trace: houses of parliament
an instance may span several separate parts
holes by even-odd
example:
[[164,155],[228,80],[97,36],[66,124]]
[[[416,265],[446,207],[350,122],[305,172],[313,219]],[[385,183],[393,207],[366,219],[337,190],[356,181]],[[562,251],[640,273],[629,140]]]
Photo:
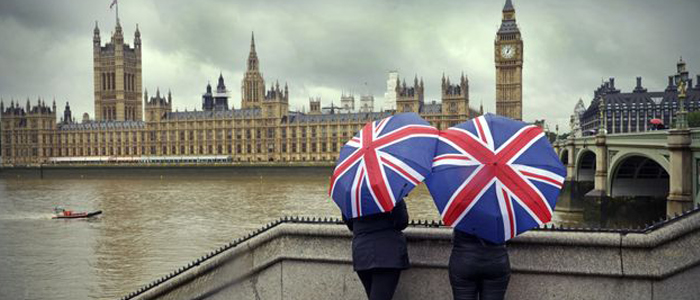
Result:
[[[202,96],[202,108],[189,111],[172,111],[172,93],[158,90],[149,94],[142,86],[142,44],[140,30],[136,28],[132,46],[125,42],[119,19],[108,43],[103,44],[97,23],[93,35],[93,65],[94,111],[92,118],[86,113],[77,121],[67,102],[59,123],[55,101],[50,105],[40,98],[33,106],[28,99],[23,107],[19,102],[1,103],[0,146],[2,164],[21,165],[53,163],[128,162],[196,162],[201,160],[235,162],[332,162],[336,160],[342,146],[368,122],[403,112],[415,112],[438,128],[447,128],[484,112],[470,107],[469,80],[463,74],[455,83],[443,75],[441,87],[441,102],[425,102],[423,80],[416,77],[410,82],[397,78],[395,84],[395,109],[375,112],[365,106],[359,111],[341,107],[341,111],[323,109],[319,98],[309,100],[309,110],[303,113],[289,110],[289,85],[264,81],[253,35],[251,39],[246,71],[241,83],[241,99],[239,109],[230,104],[224,77],[220,74],[215,88],[208,84]],[[503,20],[495,38],[496,108],[498,114],[520,119],[522,115],[522,77],[523,45],[515,19],[515,12],[511,0],[507,0],[503,10]]]

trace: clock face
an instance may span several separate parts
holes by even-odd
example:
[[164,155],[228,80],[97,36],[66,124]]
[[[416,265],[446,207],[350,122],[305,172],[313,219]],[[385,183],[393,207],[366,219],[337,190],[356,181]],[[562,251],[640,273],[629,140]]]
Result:
[[502,57],[507,59],[512,58],[515,54],[515,47],[512,45],[503,45],[501,49],[501,55]]

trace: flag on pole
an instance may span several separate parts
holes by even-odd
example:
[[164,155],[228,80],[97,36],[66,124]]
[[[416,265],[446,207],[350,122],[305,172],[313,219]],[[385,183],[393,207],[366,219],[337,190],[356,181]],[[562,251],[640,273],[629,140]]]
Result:
[[110,9],[112,9],[114,5],[115,6],[117,4],[117,0],[113,0],[111,4],[110,5]]

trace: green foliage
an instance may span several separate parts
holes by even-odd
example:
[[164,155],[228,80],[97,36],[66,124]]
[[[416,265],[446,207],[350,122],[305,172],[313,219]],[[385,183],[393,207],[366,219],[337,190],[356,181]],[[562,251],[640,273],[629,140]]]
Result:
[[697,112],[691,112],[687,114],[688,124],[690,128],[700,127],[700,111],[695,111]]

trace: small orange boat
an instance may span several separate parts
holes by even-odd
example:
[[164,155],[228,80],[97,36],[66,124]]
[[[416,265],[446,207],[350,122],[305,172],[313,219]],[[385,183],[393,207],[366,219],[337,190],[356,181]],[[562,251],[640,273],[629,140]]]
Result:
[[51,218],[54,219],[71,219],[84,218],[88,218],[99,215],[103,212],[101,210],[90,212],[74,212],[70,210],[66,210],[62,208],[55,208],[54,211],[56,214]]

